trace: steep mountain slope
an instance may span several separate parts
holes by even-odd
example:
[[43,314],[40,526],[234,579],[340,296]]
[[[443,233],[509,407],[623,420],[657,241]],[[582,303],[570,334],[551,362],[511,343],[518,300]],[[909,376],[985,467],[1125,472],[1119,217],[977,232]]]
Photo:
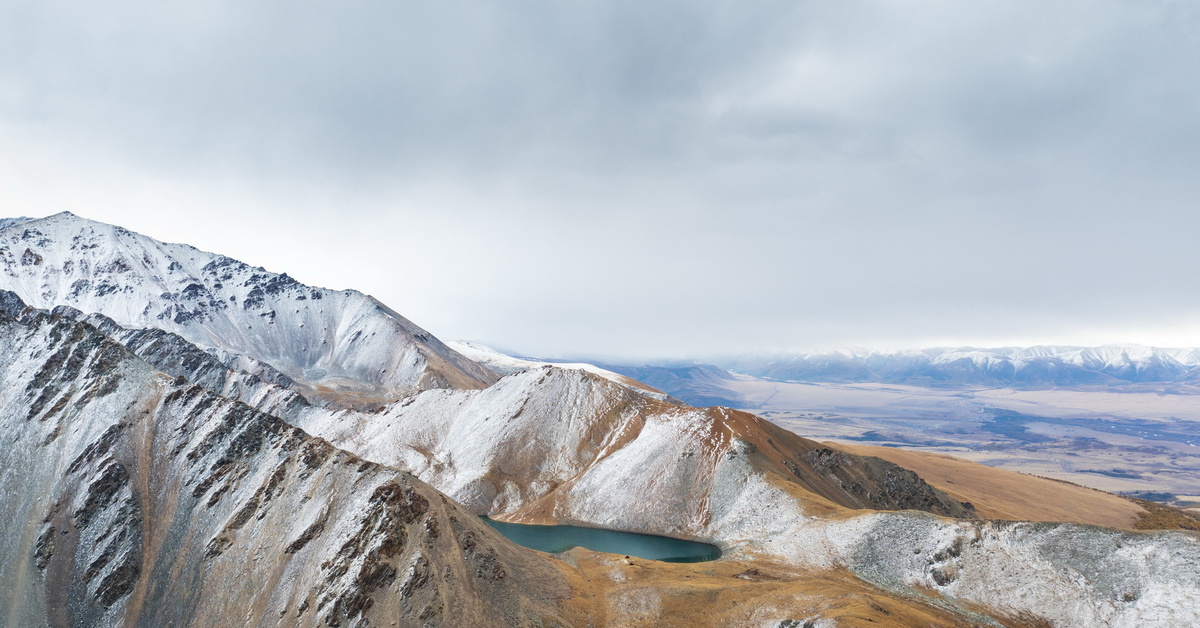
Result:
[[[236,342],[191,340],[192,318],[154,317],[166,330],[122,328],[135,297],[88,296],[79,311],[39,312],[0,293],[0,308],[25,322],[0,314],[0,375],[12,385],[0,394],[0,417],[14,454],[0,460],[0,488],[19,497],[0,505],[0,518],[14,533],[0,544],[0,584],[7,585],[4,613],[18,623],[64,607],[76,623],[164,625],[173,619],[222,624],[447,623],[452,608],[470,625],[555,624],[655,622],[690,598],[701,622],[706,599],[724,617],[773,625],[822,625],[878,605],[860,624],[902,609],[911,625],[1033,623],[1042,618],[1056,625],[1186,625],[1200,620],[1200,536],[1182,533],[1135,533],[1068,524],[1030,524],[967,519],[975,510],[909,471],[875,457],[852,455],[796,436],[744,412],[667,403],[585,371],[538,365],[490,384],[433,387],[425,372],[401,387],[346,382],[339,393],[404,395],[378,408],[336,409],[298,397],[328,383],[287,359],[235,350]],[[515,548],[471,517],[484,512],[522,521],[559,521],[711,540],[726,552],[712,567],[640,570],[580,550],[559,561]],[[21,288],[60,284],[70,258],[46,267],[48,257],[31,249],[7,265],[20,267],[2,278]],[[144,294],[161,282],[158,263],[124,269],[108,294]],[[281,334],[289,354],[321,353],[323,337],[282,318],[271,324],[298,326]],[[441,343],[401,334],[387,351],[413,356]],[[834,608],[809,588],[825,585],[855,601],[850,610]],[[37,220],[0,230],[0,240],[24,240]],[[776,606],[757,615],[735,614],[737,601]],[[340,355],[355,369],[374,353],[350,348]],[[282,415],[293,426],[227,398],[224,394]],[[320,310],[325,321],[345,321],[346,312]],[[793,609],[780,601],[786,596],[807,597]],[[253,304],[228,318],[240,325]],[[745,595],[722,595],[759,582]],[[409,470],[434,488],[397,470]]]
[[728,560],[783,564],[805,573],[844,569],[876,586],[961,613],[984,608],[992,617],[1041,618],[1059,626],[1172,626],[1200,620],[1200,535],[1178,532],[1147,534],[1065,524],[1036,524],[945,519],[914,511],[884,512],[857,509],[919,508],[962,516],[969,508],[930,486],[913,473],[875,458],[852,455],[802,439],[749,415],[719,408],[697,409],[660,404],[584,372],[544,367],[508,376],[484,392],[427,391],[374,414],[314,410],[300,422],[366,457],[409,468],[476,512],[501,512],[506,520],[547,523],[564,522],[701,539],[720,544]]
[[[0,375],[9,385],[0,392],[0,433],[6,434],[6,455],[0,458],[0,519],[9,533],[0,537],[0,622],[7,626],[292,626],[387,625],[554,626],[561,625],[688,626],[753,621],[771,624],[853,625],[886,620],[896,625],[970,626],[972,617],[882,590],[843,573],[799,573],[782,565],[724,561],[716,566],[651,564],[574,549],[565,563],[515,547],[441,495],[406,474],[362,460],[266,415],[177,377],[160,374],[96,328],[68,316],[30,309],[9,293],[0,293]],[[216,367],[195,369],[195,350],[183,349],[173,370],[188,364],[208,385],[225,386]],[[160,347],[151,354],[166,363],[170,358]]]
[[1070,522],[1130,529],[1146,511],[1136,503],[1113,494],[1055,480],[990,467],[945,455],[886,447],[829,443],[829,447],[853,453],[879,457],[915,471],[924,479],[958,499],[972,502],[980,516],[997,519]]
[[[622,523],[628,529],[663,532],[664,522],[683,515],[675,502],[686,493],[699,502],[709,499],[711,477],[720,453],[735,440],[765,466],[807,490],[815,500],[856,508],[915,508],[955,516],[971,516],[971,509],[933,489],[914,474],[877,459],[839,454],[749,415],[717,408],[692,409],[662,402],[644,392],[580,370],[545,365],[509,376],[485,391],[426,391],[380,412],[334,411],[310,404],[287,388],[287,378],[261,365],[248,365],[260,375],[234,370],[179,337],[159,330],[126,330],[100,314],[85,315],[60,305],[53,313],[87,322],[166,373],[204,385],[209,389],[279,415],[350,450],[384,464],[409,469],[478,512],[504,512],[539,500],[541,509],[558,499],[588,504],[596,500],[575,486],[605,481],[615,462],[631,456],[640,461],[622,472],[636,471],[617,482],[631,489],[649,481],[644,496],[659,494],[667,507],[642,524]],[[9,312],[27,311],[14,294],[0,292],[0,302],[18,302]],[[656,473],[637,471],[665,466],[665,472],[679,477],[668,484]],[[558,518],[595,522],[594,515],[571,515],[563,510]],[[697,463],[673,470],[674,458],[695,458]],[[662,457],[664,446],[674,453]]]
[[307,395],[348,402],[369,403],[398,398],[415,391],[432,388],[483,388],[495,380],[495,374],[463,357],[377,300],[352,290],[336,291],[307,287],[288,277],[184,245],[162,243],[118,227],[63,214],[15,223],[0,231],[0,288],[12,290],[31,306],[46,309],[65,304],[87,313],[102,313],[128,329],[152,327],[172,332],[203,347],[222,350],[263,361],[304,386]]
[[226,625],[386,625],[398,620],[408,625],[509,625],[563,621],[559,602],[570,592],[560,570],[530,552],[515,547],[441,495],[406,474],[361,460],[278,420],[183,381],[164,376],[87,325],[33,311],[22,324],[0,313],[0,375],[7,384],[0,392],[5,454],[0,460],[0,519],[8,533],[0,536],[0,622],[7,626]]
[[895,509],[918,508],[952,516],[971,516],[971,509],[928,486],[912,473],[878,459],[837,453],[751,415],[722,408],[691,408],[657,401],[584,371],[544,366],[508,376],[484,391],[426,391],[375,413],[308,408],[292,416],[296,424],[368,459],[407,469],[468,507],[484,513],[536,508],[543,518],[616,526],[631,531],[701,534],[714,501],[731,489],[717,485],[718,469],[730,459],[745,455],[754,461],[754,473],[773,472],[810,495],[814,502],[857,508]]

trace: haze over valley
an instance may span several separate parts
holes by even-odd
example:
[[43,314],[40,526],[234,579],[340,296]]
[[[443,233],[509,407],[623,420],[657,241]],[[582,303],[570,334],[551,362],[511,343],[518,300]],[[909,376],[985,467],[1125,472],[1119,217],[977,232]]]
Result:
[[810,438],[862,445],[878,445],[948,454],[997,467],[1064,480],[1112,492],[1141,495],[1193,509],[1200,508],[1200,389],[1196,382],[1196,350],[1109,346],[1105,347],[1037,347],[1026,349],[934,349],[897,352],[840,352],[712,360],[724,366],[679,363],[637,367],[608,365],[610,369],[643,379],[690,403],[727,405],[747,410]]

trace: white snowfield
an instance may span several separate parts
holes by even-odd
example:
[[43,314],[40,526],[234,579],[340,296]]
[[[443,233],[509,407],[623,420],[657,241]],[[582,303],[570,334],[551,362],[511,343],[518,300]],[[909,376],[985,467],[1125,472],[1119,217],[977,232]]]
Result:
[[131,328],[155,327],[176,333],[199,346],[245,355],[265,362],[291,377],[318,390],[391,400],[425,388],[482,388],[496,380],[495,374],[460,355],[375,299],[353,290],[336,291],[305,286],[287,277],[182,244],[168,244],[113,226],[62,213],[44,219],[0,222],[0,287],[11,290],[32,306],[46,309],[65,304],[87,313],[99,312]]
[[[317,291],[263,271],[181,245],[165,245],[120,229],[62,215],[8,226],[0,232],[0,288],[13,290],[39,308],[63,304],[108,316],[125,325],[164,328],[202,345],[263,360],[288,375],[353,390],[361,375],[365,390],[407,391],[404,396],[373,411],[294,404],[275,409],[289,422],[367,460],[409,471],[476,513],[510,513],[515,520],[545,519],[631,531],[676,535],[718,543],[731,557],[765,557],[803,568],[845,568],[880,587],[944,604],[967,603],[1012,614],[1045,618],[1056,626],[1200,626],[1200,535],[1180,532],[1135,533],[1087,526],[952,520],[914,511],[878,512],[825,519],[807,510],[794,484],[762,468],[729,411],[671,405],[592,372],[511,359],[464,344],[453,350],[360,293]],[[462,355],[465,351],[508,375],[492,383],[491,372]],[[434,386],[437,376],[456,386]]]

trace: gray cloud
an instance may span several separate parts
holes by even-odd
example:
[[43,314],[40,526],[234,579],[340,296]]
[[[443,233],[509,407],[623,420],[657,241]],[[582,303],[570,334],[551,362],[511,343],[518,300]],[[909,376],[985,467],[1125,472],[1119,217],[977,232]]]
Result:
[[317,282],[369,290],[442,335],[476,338],[532,353],[681,354],[839,344],[1009,340],[1200,342],[1199,292],[1190,288],[1200,264],[1193,242],[1200,194],[1200,9],[1187,2],[1135,0],[1091,2],[725,2],[431,3],[361,1],[344,3],[112,3],[79,7],[65,2],[10,3],[0,8],[0,149],[17,173],[0,181],[30,214],[62,208],[232,254]]

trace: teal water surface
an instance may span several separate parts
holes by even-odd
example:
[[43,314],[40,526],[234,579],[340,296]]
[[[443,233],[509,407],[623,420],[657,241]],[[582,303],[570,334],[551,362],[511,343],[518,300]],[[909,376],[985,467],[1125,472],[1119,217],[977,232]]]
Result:
[[515,543],[529,548],[556,554],[578,546],[595,551],[632,556],[647,559],[684,563],[710,561],[720,557],[721,552],[715,545],[667,537],[564,525],[529,525],[495,521],[483,515],[485,522]]

